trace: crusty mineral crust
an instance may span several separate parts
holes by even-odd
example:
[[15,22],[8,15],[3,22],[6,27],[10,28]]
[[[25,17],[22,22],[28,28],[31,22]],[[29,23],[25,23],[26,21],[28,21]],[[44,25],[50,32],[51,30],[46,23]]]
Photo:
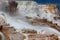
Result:
[[22,29],[21,32],[27,34],[37,34],[37,31],[36,30],[26,29]]
[[[6,39],[7,40],[24,40],[25,36],[18,32],[15,31],[17,30],[13,27],[12,27],[8,24],[4,23],[4,21],[1,17],[0,19],[0,31],[5,35]],[[26,33],[36,33],[34,36],[34,34],[32,35],[33,34],[28,35],[28,40],[47,40],[45,39],[52,40],[58,40],[58,37],[55,35],[51,35],[47,36],[41,35],[39,34],[38,36],[37,32],[33,30],[32,31],[26,30]],[[54,24],[50,21],[49,21],[46,19],[35,19],[33,23],[32,21],[32,24],[37,23],[46,23],[44,24],[48,25],[53,28],[58,30],[59,31],[60,31],[60,27],[56,24]],[[47,10],[45,10],[46,12],[47,13],[48,9],[51,13],[52,11],[50,10],[55,9],[55,6],[53,5],[48,5],[48,8],[46,8]],[[31,19],[31,17],[26,17],[27,19]],[[38,16],[39,16],[39,15],[38,14]],[[24,31],[24,33],[25,33],[25,32]]]
[[[18,32],[15,31],[17,30],[13,27],[12,27],[8,24],[4,23],[4,25],[0,25],[0,31],[5,35],[6,39],[7,40],[21,40],[19,39],[24,40],[25,36]],[[31,31],[29,30],[25,30],[24,33],[26,31],[28,33],[35,33],[35,35],[33,34],[34,35],[29,35],[28,37],[29,39],[27,40],[46,40],[45,37],[41,37],[43,38],[39,37],[39,36],[36,31],[32,30]],[[60,31],[59,26],[56,24],[51,23],[53,22],[48,21],[45,19],[36,19],[36,21],[40,23],[44,23],[48,25],[53,28],[58,29],[56,30]],[[54,35],[52,37],[51,35],[47,37],[48,36],[45,36],[49,39],[47,40],[58,40],[58,37]],[[50,38],[50,36],[51,36],[51,37]],[[32,38],[31,39],[31,37],[32,37]],[[36,37],[36,38],[35,39],[35,37]]]
[[[7,40],[24,40],[25,36],[18,32],[17,33],[15,28],[10,26],[10,25],[5,23],[4,21],[0,26],[0,31],[5,35],[6,39]],[[40,36],[36,33],[38,32],[34,30],[26,30],[23,32],[30,33],[35,33],[35,35],[33,34],[34,35],[29,35],[28,37],[29,39],[27,40],[46,40],[45,37],[40,38],[42,37],[38,37]],[[60,29],[58,25],[56,24],[51,23],[53,22],[47,21],[47,19],[36,19],[34,20],[40,23],[44,23],[55,29],[58,29],[56,30],[60,31]],[[54,35],[50,37],[49,35],[48,37],[46,36],[49,40],[58,40],[58,37]],[[2,20],[1,19],[1,21],[2,21]],[[32,38],[31,39],[31,37],[32,37]],[[35,37],[36,37],[36,38],[35,39]]]
[[56,24],[52,23],[52,21],[48,21],[47,19],[35,19],[32,23],[34,26],[34,23],[44,23],[46,25],[50,26],[50,27],[55,29],[59,31],[60,31],[60,26],[59,26]]
[[54,34],[50,35],[38,34],[33,35],[35,34],[31,35],[28,35],[28,40],[58,40],[58,37],[55,35]]
[[6,39],[7,40],[24,40],[25,36],[22,34],[18,32],[17,32],[15,28],[10,26],[9,24],[3,24],[5,25],[0,25],[0,31],[5,35]]
[[[58,36],[54,34],[51,34],[50,33],[48,34],[46,33],[46,34],[30,33],[30,30],[27,29],[26,28],[24,34],[27,34],[25,35],[26,36],[26,39],[25,40],[59,40]],[[25,33],[26,31],[29,31],[28,33]],[[31,31],[34,32],[34,31]],[[24,31],[24,30],[23,30]],[[22,32],[23,33],[23,32]],[[26,36],[27,35],[27,36]]]
[[22,33],[16,32],[16,30],[14,27],[10,27],[10,25],[6,25],[8,24],[2,26],[2,33],[6,36],[6,40],[24,40],[24,35],[20,34]]

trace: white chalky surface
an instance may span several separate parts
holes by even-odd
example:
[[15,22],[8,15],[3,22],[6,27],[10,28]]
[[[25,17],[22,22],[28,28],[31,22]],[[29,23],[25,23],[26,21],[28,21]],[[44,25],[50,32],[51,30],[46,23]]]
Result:
[[[54,33],[58,33],[60,35],[58,31],[49,27],[48,26],[48,25],[41,26],[41,25],[34,26],[28,23],[27,21],[30,21],[37,17],[37,18],[41,18],[45,17],[48,21],[52,21],[54,23],[58,23],[56,24],[60,25],[60,21],[55,21],[52,16],[53,15],[54,16],[56,15],[48,11],[47,15],[44,10],[44,9],[38,7],[41,6],[47,6],[45,5],[39,5],[35,2],[31,1],[21,1],[20,3],[19,1],[18,10],[18,11],[11,15],[10,13],[10,16],[8,12],[4,12],[4,10],[0,11],[0,14],[4,17],[6,22],[10,24],[12,26],[16,28],[18,32],[20,29],[26,28],[30,29],[34,29],[38,31],[44,30],[45,31],[49,31]],[[32,19],[28,20],[24,17],[27,16],[32,17]],[[38,13],[40,17],[37,16]],[[1,10],[2,5],[0,8]],[[2,9],[3,9],[3,8],[2,7]],[[13,15],[13,16],[12,17],[12,15]]]

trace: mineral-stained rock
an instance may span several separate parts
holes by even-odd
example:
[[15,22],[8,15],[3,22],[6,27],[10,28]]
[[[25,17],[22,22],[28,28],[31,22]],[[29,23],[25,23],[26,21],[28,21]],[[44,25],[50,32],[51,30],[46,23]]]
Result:
[[35,30],[26,29],[22,29],[22,31],[20,32],[27,34],[37,34],[37,31]]
[[56,35],[52,34],[53,35],[47,35],[37,34],[33,35],[35,34],[31,35],[29,35],[28,38],[28,40],[58,40],[58,37]]
[[4,25],[6,26],[2,25],[2,33],[5,35],[6,39],[7,40],[24,40],[24,35],[20,34],[22,33],[16,32],[16,29],[13,27],[8,26],[10,25]]
[[[35,24],[36,23],[38,24],[38,23],[45,23],[50,26],[49,26],[58,30],[60,31],[60,27],[57,24],[54,24],[52,22],[53,17],[55,17],[57,13],[56,5],[53,4],[49,4],[49,5],[39,5],[36,2],[27,1],[27,2],[20,2],[18,3],[18,12],[17,12],[18,17],[17,16],[15,16],[18,19],[19,17],[21,17],[21,19],[27,18],[26,19],[28,22],[32,22],[32,24]],[[0,30],[1,30],[1,32],[5,35],[6,38],[6,40],[24,40],[25,37],[24,37],[24,35],[21,34],[22,34],[16,31],[16,29],[13,27],[10,26],[11,26],[5,23],[4,23],[4,20],[2,18],[0,18],[0,23],[1,25],[0,25]],[[28,40],[46,40],[47,38],[48,40],[58,40],[58,37],[56,35],[53,35],[51,36],[50,34],[49,36],[40,35],[40,34],[38,36],[37,31],[34,30],[22,30],[23,33],[27,33],[27,34],[30,33],[30,35],[28,35]],[[12,11],[13,12],[14,9],[17,8],[17,3],[16,2],[13,3],[13,2],[9,3],[9,5],[7,6],[7,10],[11,12]],[[18,13],[20,13],[20,15],[18,15]],[[20,15],[22,15],[22,17]],[[25,17],[23,18],[23,17]],[[44,19],[44,18],[46,18]],[[14,14],[13,15],[14,15]],[[59,18],[60,19],[60,18]],[[9,21],[9,20],[8,20]],[[24,20],[25,21],[25,20]],[[30,26],[30,25],[29,25]],[[33,34],[33,35],[32,35]],[[35,34],[35,35],[34,35]]]

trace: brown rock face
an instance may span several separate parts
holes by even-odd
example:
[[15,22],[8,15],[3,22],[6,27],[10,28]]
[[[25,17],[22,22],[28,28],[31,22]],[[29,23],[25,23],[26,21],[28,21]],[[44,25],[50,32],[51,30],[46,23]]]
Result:
[[19,4],[15,1],[8,2],[9,5],[7,7],[7,11],[11,12],[15,12],[17,9],[17,5]]
[[16,29],[14,27],[10,27],[12,26],[5,24],[7,25],[3,25],[2,28],[2,33],[5,35],[6,39],[7,40],[24,40],[24,35],[20,34],[22,33],[16,32]]
[[37,31],[35,30],[26,29],[22,29],[22,33],[29,34],[37,34]]
[[9,6],[12,7],[18,8],[17,7],[18,3],[15,1],[11,1],[13,2],[9,2]]
[[53,35],[44,35],[38,34],[34,35],[35,34],[31,35],[28,36],[28,40],[58,40],[58,37],[52,34]]
[[[58,36],[54,34],[48,34],[46,33],[46,34],[31,33],[35,31],[32,30],[32,32],[30,32],[31,30],[28,30],[28,29],[21,30],[23,31],[22,33],[24,34],[27,34],[25,35],[26,39],[25,40],[58,40]],[[25,33],[25,32],[28,32],[28,33]],[[26,35],[28,35],[26,36]]]

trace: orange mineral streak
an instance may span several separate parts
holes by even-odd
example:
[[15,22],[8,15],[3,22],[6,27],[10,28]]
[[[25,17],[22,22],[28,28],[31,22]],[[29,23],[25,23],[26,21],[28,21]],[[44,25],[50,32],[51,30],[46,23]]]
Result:
[[56,12],[55,7],[56,9],[56,5],[54,4],[50,4],[46,5],[42,5],[40,8],[44,9],[45,12],[48,13],[48,11],[52,13],[53,11]]
[[21,40],[19,39],[24,40],[25,36],[24,38],[24,35],[18,32],[17,33],[15,28],[10,26],[9,24],[4,24],[6,25],[1,25],[0,29],[1,28],[0,32],[1,31],[3,33],[6,39],[7,40]]

